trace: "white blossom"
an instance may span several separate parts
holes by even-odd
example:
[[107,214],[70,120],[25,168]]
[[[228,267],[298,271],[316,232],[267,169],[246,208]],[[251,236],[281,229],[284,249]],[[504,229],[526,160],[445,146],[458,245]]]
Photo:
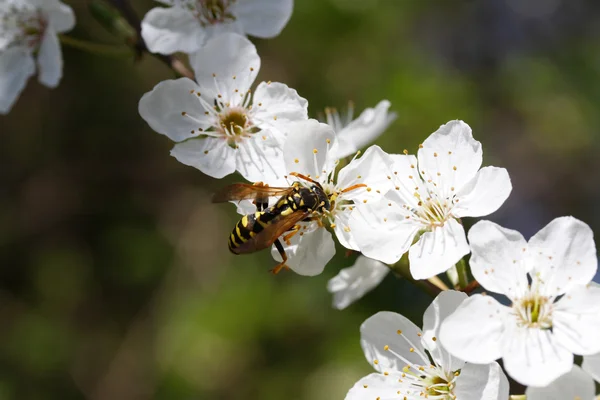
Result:
[[592,230],[584,223],[572,217],[562,217],[554,220],[526,242],[520,233],[499,226],[489,221],[478,222],[468,231],[472,254],[470,262],[473,275],[486,291],[505,295],[511,301],[509,306],[503,305],[491,296],[478,294],[469,298],[443,323],[440,339],[452,355],[471,362],[486,363],[502,357],[506,372],[517,381],[528,386],[545,386],[560,376],[570,371],[573,365],[573,354],[588,355],[600,352],[600,288],[589,284],[598,267]]
[[336,144],[332,150],[332,157],[339,159],[346,157],[355,153],[359,150],[372,142],[380,136],[397,117],[396,113],[389,113],[388,110],[391,104],[388,100],[382,100],[373,108],[367,108],[355,119],[353,119],[354,106],[350,102],[346,114],[342,115],[335,109],[331,108],[327,108],[325,112],[326,116],[325,122],[333,128],[336,133]]
[[284,168],[282,148],[287,131],[286,126],[292,121],[307,120],[307,101],[298,95],[296,91],[281,83],[261,82],[252,95],[250,88],[260,68],[260,59],[253,44],[243,37],[236,34],[228,33],[210,40],[204,48],[190,58],[196,75],[196,82],[186,78],[161,82],[153,90],[142,97],[139,104],[139,113],[154,130],[177,142],[171,154],[184,164],[192,166],[215,178],[221,178],[237,170],[243,177],[252,182],[282,179]]
[[482,151],[480,142],[474,140],[469,126],[461,121],[452,121],[442,126],[420,145],[418,156],[387,154],[385,166],[379,173],[386,177],[391,189],[382,200],[360,210],[360,217],[350,221],[350,227],[355,232],[355,239],[361,252],[366,256],[390,264],[396,263],[408,250],[411,274],[416,280],[429,278],[447,270],[470,252],[464,229],[460,221],[461,217],[475,217],[487,215],[495,211],[504,203],[512,188],[507,171],[503,168],[489,167],[480,168],[482,163]]
[[[383,195],[382,189],[386,184],[377,172],[381,168],[383,151],[378,146],[372,146],[359,158],[354,158],[351,162],[336,173],[337,161],[331,157],[330,150],[335,144],[336,137],[332,127],[314,120],[290,124],[288,137],[284,146],[285,169],[288,181],[298,180],[306,184],[311,184],[298,178],[293,174],[302,174],[318,182],[323,188],[331,203],[331,209],[315,220],[298,224],[301,228],[297,234],[290,235],[284,242],[285,253],[289,258],[287,265],[296,272],[303,275],[316,275],[321,273],[327,263],[335,253],[335,245],[331,234],[327,229],[333,230],[340,244],[349,249],[357,250],[352,231],[348,225],[348,221],[354,210],[370,201],[374,201]],[[279,254],[274,247],[272,253],[276,260],[281,261]]]
[[293,0],[157,0],[169,7],[158,7],[151,10],[147,13],[142,22],[142,36],[149,50],[154,53],[169,54],[177,52],[193,53],[197,51],[210,39],[224,33],[236,33],[242,35],[249,35],[261,38],[271,38],[278,35],[290,19],[293,7]]
[[525,393],[527,400],[595,400],[595,388],[594,379],[581,368],[574,364],[571,371],[561,376],[545,387],[528,387]]
[[57,86],[62,77],[63,63],[62,54],[57,34],[71,30],[75,24],[74,14],[70,7],[57,0],[0,0],[0,114],[8,113],[24,88],[29,78],[38,72],[38,81],[45,86],[52,88]]
[[380,284],[390,271],[388,266],[378,261],[359,255],[353,266],[341,269],[339,273],[328,282],[327,287],[328,291],[333,294],[333,307],[337,309],[344,309]]
[[508,381],[497,362],[484,365],[471,364],[451,356],[437,339],[441,322],[467,298],[466,294],[454,291],[446,291],[441,293],[425,311],[422,330],[402,315],[390,312],[379,312],[365,321],[361,327],[361,343],[367,360],[377,372],[369,375],[358,381],[346,396],[346,400],[402,399],[409,400],[433,399],[448,400],[507,400],[509,388]]

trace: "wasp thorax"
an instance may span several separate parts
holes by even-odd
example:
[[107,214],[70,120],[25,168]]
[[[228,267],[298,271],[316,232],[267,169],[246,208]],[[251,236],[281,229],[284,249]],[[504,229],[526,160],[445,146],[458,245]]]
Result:
[[236,18],[231,12],[231,6],[236,0],[197,0],[196,7],[196,16],[202,25],[213,25],[230,21],[234,21]]
[[552,302],[548,297],[539,295],[538,293],[532,293],[514,302],[512,308],[517,320],[517,324],[522,327],[546,329],[550,329],[552,326]]

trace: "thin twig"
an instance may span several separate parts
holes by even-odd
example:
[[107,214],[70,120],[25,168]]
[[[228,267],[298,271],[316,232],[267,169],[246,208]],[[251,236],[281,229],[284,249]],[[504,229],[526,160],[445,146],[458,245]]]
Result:
[[60,42],[65,45],[91,53],[100,55],[121,58],[119,57],[131,56],[132,50],[127,47],[108,45],[94,43],[64,35],[59,35]]

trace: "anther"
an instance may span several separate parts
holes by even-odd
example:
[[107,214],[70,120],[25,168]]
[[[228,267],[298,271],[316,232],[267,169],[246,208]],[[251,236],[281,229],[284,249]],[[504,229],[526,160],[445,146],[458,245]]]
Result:
[[315,154],[319,153],[318,152],[318,151],[315,147],[313,150],[314,155]]

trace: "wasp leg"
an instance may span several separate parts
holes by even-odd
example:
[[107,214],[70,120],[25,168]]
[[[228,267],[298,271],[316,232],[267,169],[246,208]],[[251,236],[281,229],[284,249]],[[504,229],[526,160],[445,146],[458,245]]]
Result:
[[282,258],[282,262],[280,263],[272,269],[269,271],[273,274],[278,274],[283,268],[288,269],[290,268],[286,265],[288,258],[286,254],[282,244],[278,238],[274,243],[278,251]]
[[283,240],[288,246],[292,244],[289,241],[290,239],[300,231],[301,227],[300,225],[296,225],[289,231],[291,232],[282,237]]
[[316,181],[305,175],[294,172],[291,172],[289,175],[295,176],[301,179],[305,180],[309,182],[314,183],[320,186],[320,184]]
[[278,238],[274,243],[279,253],[282,258],[282,262],[269,271],[274,274],[278,274],[283,268],[288,269],[290,268],[286,265],[288,258],[281,242]]

